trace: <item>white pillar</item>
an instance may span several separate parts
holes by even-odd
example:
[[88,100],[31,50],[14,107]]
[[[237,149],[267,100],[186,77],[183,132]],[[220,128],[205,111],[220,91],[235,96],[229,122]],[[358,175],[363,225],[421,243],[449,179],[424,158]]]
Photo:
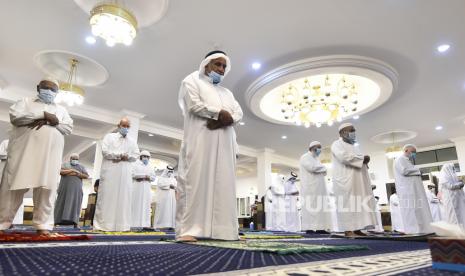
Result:
[[100,174],[103,157],[102,152],[102,141],[96,141],[95,145],[96,145],[94,161],[94,165],[92,177],[94,182],[96,179],[100,179]]
[[460,174],[463,175],[465,174],[465,136],[461,136],[463,137],[450,138],[451,141],[454,142],[456,150],[460,168]]
[[257,191],[259,198],[260,198],[265,195],[267,187],[271,185],[272,175],[271,176],[272,170],[271,172],[272,158],[273,150],[268,148],[265,148],[258,153],[257,158],[257,170],[258,182]]
[[124,110],[122,111],[125,117],[127,117],[130,121],[130,127],[128,135],[130,137],[137,143],[138,139],[138,134],[140,127],[140,120],[146,115],[133,111],[128,110]]
[[379,197],[379,203],[381,204],[388,203],[387,192],[386,187],[386,183],[389,182],[392,178],[389,173],[389,164],[392,164],[386,156],[384,152],[375,152],[370,155],[369,171],[372,184],[376,185],[376,189],[374,191],[374,195]]

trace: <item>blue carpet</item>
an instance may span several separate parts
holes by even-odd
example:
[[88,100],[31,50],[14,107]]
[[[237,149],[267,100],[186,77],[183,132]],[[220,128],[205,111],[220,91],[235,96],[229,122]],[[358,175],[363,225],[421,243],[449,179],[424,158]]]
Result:
[[[369,246],[370,250],[349,252],[311,253],[288,255],[284,255],[228,249],[224,249],[182,244],[112,245],[68,247],[56,247],[16,248],[0,249],[0,275],[39,275],[47,273],[51,275],[72,275],[76,274],[89,275],[103,274],[114,275],[120,274],[125,275],[137,273],[141,275],[178,275],[219,272],[260,267],[274,265],[285,265],[298,263],[368,255],[404,251],[426,249],[428,244],[417,242],[405,242],[336,239],[334,240],[294,241],[299,242],[318,244],[347,245],[353,244]],[[116,236],[116,241],[138,240],[147,237],[133,236]],[[95,238],[104,241],[114,240],[115,237],[102,235]],[[156,237],[149,237],[152,241]]]

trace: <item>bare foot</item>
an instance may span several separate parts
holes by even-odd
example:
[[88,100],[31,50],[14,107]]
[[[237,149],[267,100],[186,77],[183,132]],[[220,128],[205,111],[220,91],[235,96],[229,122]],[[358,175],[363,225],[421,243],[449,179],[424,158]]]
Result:
[[0,235],[4,235],[6,233],[2,230],[0,230]]
[[176,241],[179,242],[197,242],[197,239],[195,237],[188,235],[184,236],[182,236],[178,238],[176,238]]
[[366,236],[368,235],[364,233],[360,230],[357,230],[353,232],[356,236]]
[[345,231],[345,237],[357,237],[357,235],[352,231]]
[[36,230],[37,235],[48,235],[46,236],[50,235],[50,231],[48,230]]

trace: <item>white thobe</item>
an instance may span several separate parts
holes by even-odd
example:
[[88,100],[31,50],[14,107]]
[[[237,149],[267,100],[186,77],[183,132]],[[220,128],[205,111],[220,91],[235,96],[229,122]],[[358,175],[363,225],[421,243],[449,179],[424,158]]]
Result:
[[184,78],[180,89],[181,107],[184,117],[184,136],[181,148],[178,175],[178,193],[176,223],[176,236],[189,236],[228,240],[238,240],[238,223],[236,205],[236,178],[235,174],[237,149],[236,134],[233,126],[213,130],[209,130],[206,125],[208,119],[217,119],[221,110],[229,111],[236,124],[242,117],[242,110],[231,92],[227,89],[219,85],[213,85],[205,75],[200,75],[197,71]]
[[465,228],[465,193],[462,187],[463,183],[459,181],[454,171],[445,172],[441,170],[439,181],[439,188],[442,195],[442,198],[444,210],[444,220],[452,224],[456,224],[461,226],[461,227]]
[[433,192],[429,190],[425,190],[425,191],[428,201],[432,217],[433,222],[436,222],[441,221],[441,213],[440,207],[441,203],[438,198]]
[[430,225],[432,221],[431,213],[423,184],[422,182],[420,170],[413,165],[409,158],[403,155],[395,159],[394,165],[395,183],[396,189],[399,199],[399,205],[401,213],[402,221],[404,228],[404,232],[408,234],[432,233],[433,231]]
[[284,181],[281,177],[277,176],[272,178],[272,182],[271,189],[273,201],[272,204],[272,220],[273,222],[271,230],[278,231],[286,231],[286,213],[285,190],[283,181]]
[[273,196],[270,188],[268,188],[265,195],[265,222],[266,230],[273,230],[273,208],[272,210],[273,202]]
[[300,198],[302,202],[302,230],[327,230],[332,229],[330,201],[325,180],[326,172],[326,167],[320,163],[320,161],[309,152],[308,152],[301,156],[300,162],[301,193]]
[[[132,188],[133,184],[132,177],[132,163],[138,159],[139,153],[138,147],[134,140],[128,136],[124,137],[119,133],[110,133],[105,136],[102,142],[102,153],[103,157],[100,176],[100,182],[93,225],[95,229],[106,231],[129,231],[131,226],[131,214]],[[121,161],[121,154],[128,154],[129,161]]]
[[399,203],[399,199],[396,193],[395,193],[390,196],[389,201],[390,205],[390,209],[391,221],[392,231],[403,232],[405,232],[404,231]]
[[379,204],[377,200],[376,201],[376,222],[377,222],[375,226],[374,231],[379,232],[384,232],[384,230],[382,222],[381,210]]
[[[131,227],[151,227],[151,202],[152,196],[151,191],[152,191],[151,187],[152,183],[155,179],[154,168],[150,166],[150,164],[145,165],[140,159],[134,163],[133,168],[132,175],[133,179],[132,194],[132,220]],[[137,181],[139,179],[145,179],[146,177],[150,177],[150,181],[145,180]]]
[[[64,107],[56,104],[45,104],[36,97],[23,98],[10,107],[10,120],[13,126],[9,136],[8,156],[3,175],[0,190],[0,229],[7,229],[11,224],[18,210],[23,202],[23,196],[29,189],[33,188],[33,200],[34,204],[33,225],[40,230],[51,230],[53,226],[53,209],[57,186],[60,180],[60,173],[62,156],[64,145],[64,135],[69,135],[73,127],[73,121]],[[53,114],[57,117],[59,123],[55,126],[45,125],[38,130],[25,126],[37,120],[44,118],[44,111]]]
[[[154,219],[154,228],[175,228],[176,202],[175,189],[177,185],[177,182],[173,175],[169,177],[163,175],[158,178],[157,189],[155,197],[156,197],[156,209]],[[170,187],[173,186],[174,188]]]
[[367,166],[363,164],[364,156],[358,152],[354,145],[344,142],[341,138],[332,143],[331,149],[332,155],[333,187],[336,202],[337,214],[337,222],[339,231],[350,231],[359,230],[371,225],[376,225],[376,205],[374,196],[372,191],[370,177],[369,179]]
[[285,227],[285,231],[290,232],[297,232],[301,230],[301,224],[298,200],[299,195],[292,195],[299,192],[294,180],[289,179],[285,182],[284,186],[285,190],[285,210],[286,208],[285,216],[286,220]]

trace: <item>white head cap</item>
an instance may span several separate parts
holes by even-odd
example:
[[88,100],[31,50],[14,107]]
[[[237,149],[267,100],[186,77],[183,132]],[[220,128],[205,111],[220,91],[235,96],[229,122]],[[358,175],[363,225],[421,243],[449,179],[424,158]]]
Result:
[[77,153],[72,153],[70,156],[70,158],[74,158],[72,157],[79,159],[79,154]]
[[408,148],[413,148],[417,149],[416,145],[412,144],[407,144],[403,146],[403,151],[404,151]]
[[321,143],[318,141],[313,141],[309,144],[309,148],[311,148],[315,146],[320,145],[321,147]]
[[340,131],[345,128],[348,127],[349,127],[353,126],[351,127],[355,126],[351,123],[344,123],[340,125],[338,129],[338,131]]
[[53,83],[57,85],[57,87],[59,87],[59,83],[58,80],[55,79],[49,76],[48,76],[44,78],[40,81],[48,81]]
[[140,155],[143,156],[149,156],[150,158],[151,155],[149,151],[145,150],[144,150],[142,151],[141,151]]

